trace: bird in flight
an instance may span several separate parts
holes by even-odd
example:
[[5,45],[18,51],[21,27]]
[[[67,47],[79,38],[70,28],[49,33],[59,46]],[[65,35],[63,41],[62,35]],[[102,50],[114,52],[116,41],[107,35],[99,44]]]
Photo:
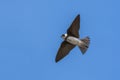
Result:
[[55,60],[55,62],[57,62],[64,58],[67,54],[68,55],[69,52],[76,46],[78,46],[82,53],[83,55],[87,50],[89,46],[90,40],[90,38],[88,36],[82,39],[81,40],[79,35],[80,23],[80,15],[78,14],[70,26],[67,30],[67,33],[63,34],[62,34],[61,38],[62,37],[64,41],[62,42],[60,47],[57,53]]

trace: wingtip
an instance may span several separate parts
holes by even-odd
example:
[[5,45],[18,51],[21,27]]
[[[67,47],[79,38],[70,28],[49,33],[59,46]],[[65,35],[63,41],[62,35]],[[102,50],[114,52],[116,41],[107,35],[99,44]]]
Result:
[[80,14],[78,14],[77,17],[80,17]]
[[61,62],[61,59],[57,59],[56,57],[55,61],[57,64],[60,60]]
[[55,60],[56,64],[59,60]]
[[57,63],[59,61],[56,57],[55,62]]

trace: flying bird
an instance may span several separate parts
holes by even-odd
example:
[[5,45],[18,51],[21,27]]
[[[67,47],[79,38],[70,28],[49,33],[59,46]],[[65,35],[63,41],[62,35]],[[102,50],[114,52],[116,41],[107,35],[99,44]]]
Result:
[[90,40],[90,38],[88,36],[82,39],[81,40],[79,35],[80,23],[80,15],[78,14],[70,26],[67,30],[67,33],[63,34],[62,34],[61,38],[62,37],[64,41],[62,42],[60,47],[57,53],[55,60],[55,62],[57,62],[64,58],[67,54],[68,55],[69,52],[76,46],[78,46],[82,53],[83,55],[87,50],[89,46]]

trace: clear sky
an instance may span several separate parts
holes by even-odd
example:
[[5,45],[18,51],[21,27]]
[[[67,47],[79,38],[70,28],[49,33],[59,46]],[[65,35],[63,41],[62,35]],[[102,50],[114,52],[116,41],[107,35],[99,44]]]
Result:
[[[120,0],[0,0],[0,80],[120,80],[120,45],[120,7]],[[63,40],[60,38],[61,34],[66,33],[67,28],[68,28],[74,19],[79,13],[81,16],[81,25],[79,33],[81,38],[88,36],[91,38],[91,43],[89,48],[85,55],[82,55],[78,47],[74,48],[69,55],[59,62],[55,64],[55,57],[57,53],[58,49],[60,45]]]

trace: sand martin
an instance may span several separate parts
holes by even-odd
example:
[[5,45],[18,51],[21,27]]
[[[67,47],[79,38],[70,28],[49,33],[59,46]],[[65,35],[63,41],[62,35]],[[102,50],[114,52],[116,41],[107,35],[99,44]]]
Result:
[[61,44],[61,45],[56,56],[55,61],[57,62],[63,58],[67,55],[68,55],[69,52],[76,46],[78,46],[82,53],[83,55],[87,50],[89,46],[90,40],[90,38],[88,36],[82,39],[80,39],[79,35],[80,21],[80,15],[78,14],[74,20],[71,25],[68,29],[66,34],[64,34],[61,36],[64,40]]

